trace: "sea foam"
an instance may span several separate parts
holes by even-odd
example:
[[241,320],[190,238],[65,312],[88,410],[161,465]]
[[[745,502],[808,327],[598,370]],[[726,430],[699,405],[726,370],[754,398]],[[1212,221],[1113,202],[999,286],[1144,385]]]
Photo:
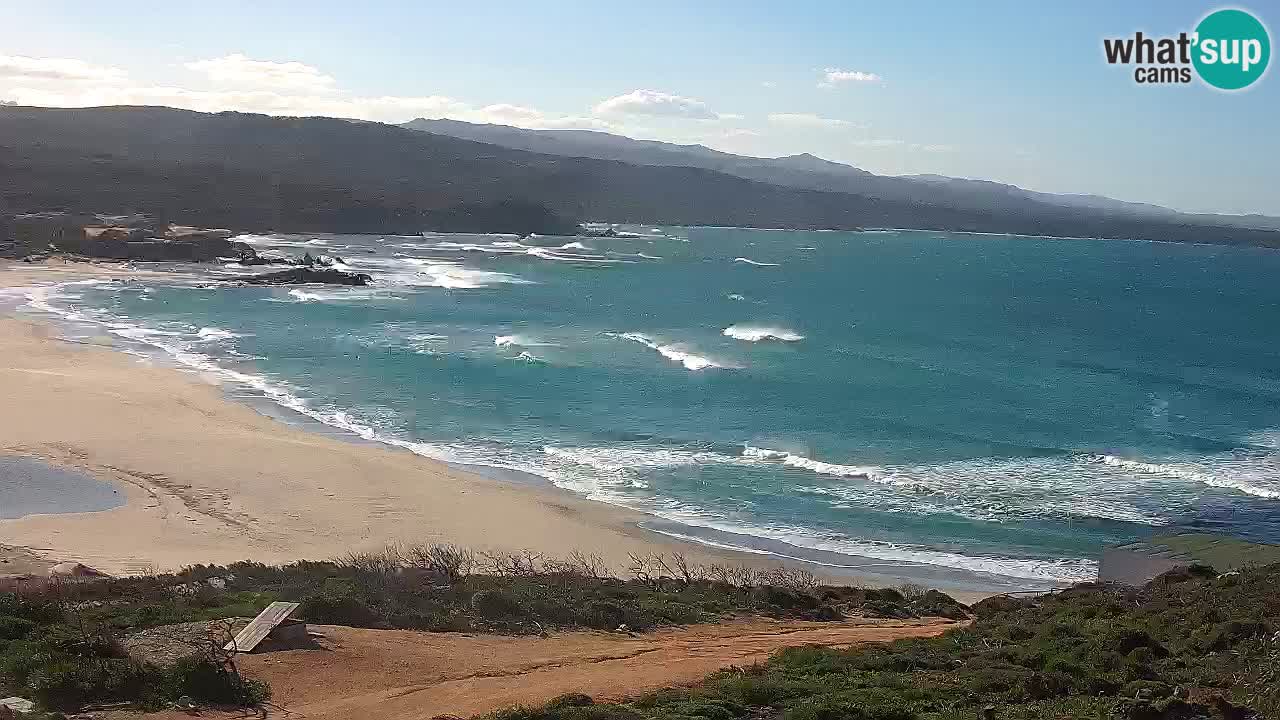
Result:
[[758,342],[766,340],[775,340],[785,342],[795,342],[803,340],[805,336],[790,329],[778,327],[747,325],[733,325],[726,328],[721,332],[725,336],[748,342]]
[[662,344],[650,337],[641,333],[629,332],[614,335],[617,337],[638,343],[658,352],[662,356],[674,362],[679,363],[689,370],[696,371],[711,368],[727,368],[732,366],[717,361],[694,353],[674,344]]

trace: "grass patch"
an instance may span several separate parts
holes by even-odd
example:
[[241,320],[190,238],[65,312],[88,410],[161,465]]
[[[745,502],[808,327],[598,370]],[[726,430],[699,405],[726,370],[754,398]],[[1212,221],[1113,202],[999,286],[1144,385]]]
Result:
[[915,639],[845,650],[818,647],[788,648],[761,665],[718,672],[696,687],[651,692],[624,704],[589,704],[579,695],[570,707],[563,703],[496,713],[492,720],[575,720],[592,717],[644,720],[755,720],[968,720],[989,717],[1011,720],[1094,718],[1098,720],[1238,720],[1280,717],[1280,564],[1219,576],[1204,568],[1166,573],[1139,590],[1088,584],[1050,595],[1023,599],[997,596],[974,606],[975,623],[933,639]]

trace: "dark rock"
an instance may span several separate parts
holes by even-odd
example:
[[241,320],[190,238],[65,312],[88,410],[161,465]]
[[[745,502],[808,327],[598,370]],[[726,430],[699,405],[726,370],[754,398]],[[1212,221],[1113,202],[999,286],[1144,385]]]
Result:
[[351,273],[330,269],[316,269],[309,267],[297,267],[289,269],[246,277],[228,278],[227,281],[256,285],[280,285],[314,283],[353,286],[366,286],[372,280],[371,276],[361,273]]
[[280,256],[259,254],[254,248],[242,243],[235,243],[237,254],[237,262],[242,265],[249,266],[256,266],[278,264],[296,264],[292,259]]

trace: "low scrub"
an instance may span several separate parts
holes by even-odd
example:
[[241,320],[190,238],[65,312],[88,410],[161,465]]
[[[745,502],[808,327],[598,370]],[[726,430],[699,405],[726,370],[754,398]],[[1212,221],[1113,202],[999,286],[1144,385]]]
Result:
[[[1217,576],[1205,568],[1165,575],[1138,590],[1088,584],[1035,598],[994,597],[974,606],[975,622],[932,639],[915,639],[843,650],[812,646],[781,651],[764,664],[718,672],[696,687],[653,691],[624,704],[594,703],[580,695],[539,708],[520,708],[496,714],[490,720],[581,720],[587,718],[629,718],[633,720],[965,720],[988,717],[1004,720],[1240,720],[1280,718],[1280,565]],[[898,593],[913,604],[941,600],[910,588]],[[870,602],[893,602],[894,590]]]
[[128,657],[121,648],[121,638],[147,628],[254,615],[277,599],[301,603],[298,616],[313,623],[416,630],[519,633],[578,628],[643,631],[660,626],[716,621],[733,614],[761,614],[774,617],[831,620],[854,614],[881,617],[966,616],[966,608],[941,592],[922,592],[910,600],[898,591],[820,586],[811,574],[794,570],[692,565],[681,555],[633,556],[625,579],[614,577],[599,557],[577,553],[564,560],[529,553],[478,553],[452,545],[389,547],[378,553],[353,554],[333,562],[302,562],[280,567],[241,562],[227,567],[195,566],[176,574],[55,585],[31,595],[0,594],[0,692],[31,697],[47,708],[72,709],[95,703],[128,702],[154,707],[185,697],[205,704],[253,705],[266,699],[268,688],[240,679],[230,656],[221,655],[218,642],[203,648],[192,658],[163,669]]

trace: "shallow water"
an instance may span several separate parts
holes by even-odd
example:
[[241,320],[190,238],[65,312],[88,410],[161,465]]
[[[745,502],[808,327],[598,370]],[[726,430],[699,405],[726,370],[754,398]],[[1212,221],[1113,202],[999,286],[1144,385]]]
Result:
[[[1260,249],[902,231],[854,233],[631,227],[624,237],[526,240],[497,236],[248,236],[261,249],[330,254],[378,280],[372,288],[202,288],[193,282],[87,283],[32,291],[26,306],[145,347],[321,423],[446,460],[534,474],[587,496],[653,513],[652,529],[715,544],[857,567],[904,561],[944,576],[1033,585],[1091,577],[1101,546],[1179,527],[1225,531],[1260,540],[1280,541],[1280,253]],[[227,276],[251,271],[231,266],[214,272]]]
[[32,458],[18,457],[0,457],[0,519],[20,518],[29,515],[86,512],[109,510],[123,505],[126,497],[110,484],[79,472],[57,467]]

